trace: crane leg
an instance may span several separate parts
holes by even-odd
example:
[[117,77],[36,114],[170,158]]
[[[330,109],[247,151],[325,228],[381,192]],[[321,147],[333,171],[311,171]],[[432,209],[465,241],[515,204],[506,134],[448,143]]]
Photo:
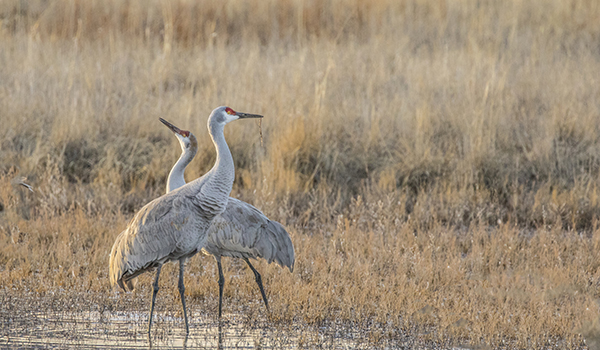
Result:
[[189,334],[188,318],[187,315],[185,299],[184,294],[185,290],[184,281],[184,259],[179,260],[179,282],[178,287],[180,294],[182,305],[184,317],[185,321],[186,335]]
[[222,313],[222,300],[224,285],[225,281],[222,269],[222,266],[220,257],[216,258],[217,262],[218,269],[219,275],[219,282],[218,280],[219,288],[219,297],[218,316],[220,320]]
[[262,280],[260,273],[256,270],[250,262],[248,258],[244,258],[244,259],[250,268],[253,272],[255,276],[255,280],[259,287],[268,313],[269,312],[270,312],[267,299],[266,294],[263,287]]
[[150,334],[152,323],[152,318],[155,305],[156,296],[159,290],[159,286],[158,281],[159,283],[159,277],[162,266],[162,265],[157,266],[157,270],[154,284],[153,285],[153,293],[152,297],[151,306],[148,324],[148,334]]

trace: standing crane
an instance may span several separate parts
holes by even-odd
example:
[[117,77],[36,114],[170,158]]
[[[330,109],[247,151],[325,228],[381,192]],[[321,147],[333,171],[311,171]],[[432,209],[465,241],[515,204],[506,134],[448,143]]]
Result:
[[189,329],[184,294],[184,264],[186,259],[196,254],[206,243],[208,230],[214,218],[225,210],[234,179],[234,163],[224,136],[224,128],[227,123],[241,118],[261,118],[263,116],[236,112],[230,108],[222,106],[213,110],[208,119],[208,129],[217,152],[216,161],[211,170],[201,177],[150,202],[140,209],[124,231],[119,234],[111,250],[109,269],[111,285],[117,284],[125,290],[134,290],[134,280],[138,275],[156,268],[156,275],[154,283],[148,326],[148,333],[150,333],[155,302],[159,287],[158,282],[162,265],[169,261],[179,260],[179,281],[178,285],[185,321],[186,335]]
[[[292,272],[295,260],[293,244],[288,233],[280,223],[270,220],[260,211],[252,205],[234,198],[230,197],[224,212],[215,217],[208,230],[206,243],[202,251],[213,256],[217,263],[219,275],[219,319],[222,313],[222,298],[225,279],[223,274],[221,260],[223,256],[243,259],[253,272],[267,310],[269,310],[267,298],[264,290],[260,273],[254,267],[248,259],[264,258],[270,263],[274,261],[282,267],[288,267]],[[182,150],[182,154],[171,170],[168,179],[166,192],[170,193],[185,185],[184,172],[186,167],[197,153],[197,144],[195,136],[190,131],[182,130],[160,117],[161,122],[169,128],[179,140]]]

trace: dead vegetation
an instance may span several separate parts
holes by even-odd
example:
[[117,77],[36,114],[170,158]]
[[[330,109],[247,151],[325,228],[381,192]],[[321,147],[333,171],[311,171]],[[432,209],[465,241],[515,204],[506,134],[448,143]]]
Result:
[[[377,321],[386,331],[369,331],[373,340],[395,337],[398,330],[434,329],[427,337],[470,343],[508,344],[522,348],[581,345],[581,334],[597,334],[599,263],[600,88],[596,76],[600,69],[600,6],[594,1],[443,2],[430,0],[400,1],[148,1],[8,1],[0,3],[0,254],[0,285],[16,293],[47,293],[54,290],[108,292],[107,261],[112,241],[139,207],[164,192],[165,179],[180,150],[172,136],[157,120],[159,116],[194,132],[200,141],[199,155],[186,172],[188,180],[205,172],[214,162],[214,151],[205,131],[206,115],[218,104],[263,114],[264,147],[256,124],[234,124],[225,132],[236,162],[237,176],[233,195],[250,202],[289,227],[296,247],[297,261],[294,274],[259,263],[271,301],[274,320],[304,319],[308,324],[341,320],[364,325]],[[251,274],[239,271],[244,266],[228,261],[225,309],[263,313]],[[187,291],[192,303],[212,303],[217,289],[214,263],[206,257],[191,260]],[[24,175],[35,192],[31,193],[13,182]],[[173,277],[164,273],[165,286]]]

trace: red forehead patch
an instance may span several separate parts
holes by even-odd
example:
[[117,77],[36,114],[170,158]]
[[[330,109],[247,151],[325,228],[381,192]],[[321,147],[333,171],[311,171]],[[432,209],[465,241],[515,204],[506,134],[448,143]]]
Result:
[[189,137],[190,133],[190,132],[185,130],[181,130],[180,132],[182,136],[187,137]]
[[235,115],[236,113],[235,111],[228,107],[227,107],[225,111],[226,111],[227,114],[231,115]]

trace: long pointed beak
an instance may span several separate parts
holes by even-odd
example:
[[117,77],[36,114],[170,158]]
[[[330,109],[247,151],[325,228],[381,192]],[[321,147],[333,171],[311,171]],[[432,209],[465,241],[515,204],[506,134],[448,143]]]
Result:
[[245,118],[263,118],[263,116],[262,115],[252,114],[236,112],[236,114],[240,119]]
[[179,128],[167,121],[162,118],[159,118],[160,121],[170,129],[171,129],[172,132],[179,134],[181,134],[181,130]]

